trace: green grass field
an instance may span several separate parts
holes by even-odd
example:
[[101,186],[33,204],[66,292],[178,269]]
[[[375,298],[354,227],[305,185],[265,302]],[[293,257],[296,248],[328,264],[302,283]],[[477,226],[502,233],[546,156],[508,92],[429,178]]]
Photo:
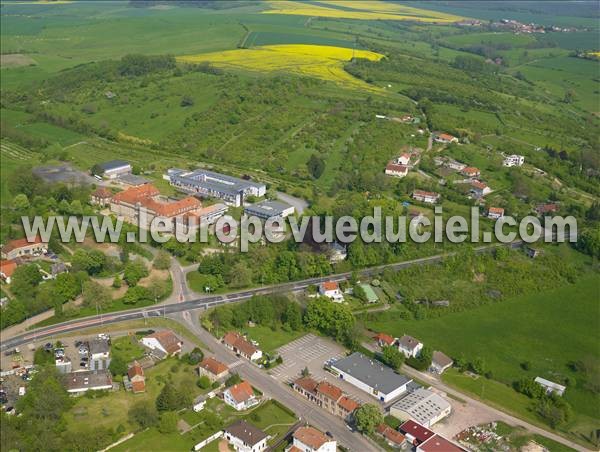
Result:
[[[367,326],[376,331],[382,331],[399,336],[403,334],[413,335],[435,349],[441,350],[453,357],[463,356],[467,359],[483,358],[488,369],[492,371],[494,380],[488,380],[482,377],[475,380],[470,377],[453,372],[446,374],[444,379],[455,386],[530,418],[534,417],[529,410],[531,400],[515,392],[509,385],[523,376],[541,376],[551,380],[570,377],[577,381],[580,375],[571,371],[567,366],[569,362],[587,358],[600,364],[597,345],[600,341],[600,327],[597,315],[598,293],[600,279],[596,273],[582,279],[574,285],[546,292],[537,293],[436,318],[422,321],[390,321],[367,322]],[[594,419],[600,419],[600,396],[585,389],[582,383],[567,389],[565,397],[575,408],[577,415],[572,425],[567,426],[568,430],[588,434]],[[526,372],[520,365],[524,362],[530,362],[530,368]]]

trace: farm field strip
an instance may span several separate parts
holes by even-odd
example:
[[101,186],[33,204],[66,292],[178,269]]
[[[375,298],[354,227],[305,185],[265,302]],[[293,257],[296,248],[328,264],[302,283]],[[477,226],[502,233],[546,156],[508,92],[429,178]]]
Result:
[[384,56],[370,51],[331,46],[295,44],[287,45],[274,45],[251,48],[177,57],[180,62],[198,63],[207,61],[221,67],[267,72],[284,71],[335,82],[342,85],[370,90],[378,90],[373,87],[347,73],[342,65],[354,57],[368,59],[372,61],[378,61]]
[[445,23],[454,22],[462,19],[462,17],[449,14],[436,12],[398,5],[388,5],[381,1],[341,2],[336,2],[330,6],[320,6],[332,2],[320,2],[316,4],[287,1],[267,1],[271,9],[263,11],[264,14],[281,14],[339,18],[365,20],[407,20],[421,22],[432,22]]

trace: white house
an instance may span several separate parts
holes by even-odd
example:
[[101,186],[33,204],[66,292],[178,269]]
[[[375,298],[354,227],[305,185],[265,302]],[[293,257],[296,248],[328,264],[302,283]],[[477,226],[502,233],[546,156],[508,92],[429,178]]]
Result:
[[393,162],[389,162],[386,167],[385,170],[385,174],[390,176],[399,177],[401,178],[406,176],[408,173],[408,167],[403,164],[398,164]]
[[244,420],[240,420],[226,428],[224,431],[223,436],[236,451],[243,452],[259,452],[265,450],[267,447],[267,441],[269,437],[266,433]]
[[156,352],[163,357],[180,354],[183,343],[174,333],[168,330],[164,330],[146,336],[141,339],[142,344],[154,352]]
[[429,192],[421,190],[415,190],[412,194],[413,199],[426,203],[433,204],[437,202],[439,200],[440,196],[438,193],[434,192]]
[[293,434],[293,443],[285,449],[288,452],[336,452],[337,448],[337,444],[336,441],[328,437],[320,431],[310,426],[304,426],[298,428]]
[[420,353],[423,347],[423,343],[412,337],[407,335],[403,335],[398,341],[398,346],[399,350],[404,354],[406,358],[413,357],[417,357]]
[[330,298],[333,302],[340,303],[344,301],[344,298],[342,293],[337,282],[333,281],[327,281],[319,284],[319,294],[326,297]]
[[521,155],[514,155],[514,154],[505,157],[503,163],[504,167],[522,166],[524,163],[525,158]]
[[78,395],[91,390],[108,390],[112,389],[112,377],[110,372],[106,370],[101,370],[97,371],[76,371],[64,375],[63,381],[69,394]]
[[99,337],[93,339],[89,341],[89,364],[90,370],[97,370],[108,369],[110,362],[110,347],[108,339]]
[[257,360],[263,357],[262,351],[255,346],[244,337],[236,332],[227,332],[222,339],[222,341],[226,347],[233,351],[237,354],[251,361]]
[[471,191],[474,195],[475,196],[479,198],[485,196],[490,193],[492,192],[491,188],[484,183],[480,181],[475,181],[471,182]]
[[442,373],[453,365],[453,360],[449,357],[443,353],[439,351],[434,351],[432,354],[432,360],[430,368],[430,372],[438,374],[442,374]]
[[231,406],[238,411],[247,409],[259,403],[258,399],[255,395],[252,386],[246,381],[242,381],[242,382],[232,386],[224,391],[223,395],[225,403]]
[[429,428],[442,419],[450,415],[452,410],[450,403],[439,395],[429,390],[423,388],[419,388],[401,399],[390,408],[390,414],[395,417],[401,420],[414,420],[425,427]]
[[407,153],[403,153],[403,154],[396,158],[396,163],[400,165],[408,165],[410,161],[411,155]]
[[457,143],[458,142],[458,138],[446,133],[441,133],[437,132],[435,133],[434,134],[434,140],[437,142],[445,144],[453,143]]
[[356,352],[346,357],[338,360],[331,365],[331,369],[342,379],[355,386],[383,402],[389,402],[407,391],[407,386],[413,380],[405,376],[397,373],[390,368],[358,352]]
[[545,389],[547,394],[554,393],[561,396],[565,393],[566,387],[562,385],[553,382],[545,379],[541,377],[536,377],[534,381],[540,385]]

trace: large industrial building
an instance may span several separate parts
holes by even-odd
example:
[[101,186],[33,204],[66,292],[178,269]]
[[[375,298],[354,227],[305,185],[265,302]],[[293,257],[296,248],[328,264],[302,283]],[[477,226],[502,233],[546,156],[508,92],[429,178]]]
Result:
[[447,416],[451,413],[451,404],[439,395],[427,389],[420,388],[404,397],[393,405],[390,409],[390,414],[395,417],[401,420],[407,420],[411,419],[428,428]]
[[246,196],[264,197],[266,193],[266,185],[221,174],[203,169],[197,169],[192,171],[173,168],[168,170],[164,178],[169,181],[171,185],[182,191],[199,196],[204,196],[217,198],[222,200],[226,203],[237,207],[242,205]]
[[333,371],[337,373],[340,378],[345,380],[383,402],[389,402],[407,391],[408,384],[413,380],[397,373],[389,367],[358,352],[356,352],[335,362],[331,367]]

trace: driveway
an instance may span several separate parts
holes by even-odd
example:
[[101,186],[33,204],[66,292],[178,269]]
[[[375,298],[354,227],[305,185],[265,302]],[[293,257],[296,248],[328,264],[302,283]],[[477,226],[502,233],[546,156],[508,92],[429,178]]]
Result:
[[294,207],[297,214],[302,214],[304,210],[308,207],[308,202],[300,198],[295,197],[283,192],[276,192],[277,198],[282,201]]

